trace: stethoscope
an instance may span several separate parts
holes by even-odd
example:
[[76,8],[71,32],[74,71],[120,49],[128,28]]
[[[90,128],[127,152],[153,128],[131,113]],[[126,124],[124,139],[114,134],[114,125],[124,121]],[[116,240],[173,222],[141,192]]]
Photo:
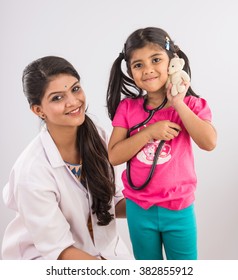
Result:
[[[128,182],[131,188],[135,190],[141,190],[145,188],[147,186],[151,179],[154,173],[158,158],[161,151],[165,142],[165,140],[161,140],[157,148],[154,156],[152,165],[148,176],[144,183],[140,186],[135,186],[132,181],[130,173],[130,161],[132,160],[127,161],[127,166],[126,170]],[[165,97],[165,98],[161,104],[157,107],[153,109],[147,109],[146,104],[147,102],[146,97],[143,104],[143,108],[145,112],[149,113],[149,115],[145,120],[138,124],[130,128],[127,133],[127,138],[130,137],[131,132],[148,123],[152,118],[156,112],[160,110],[166,105],[167,101],[167,97]]]

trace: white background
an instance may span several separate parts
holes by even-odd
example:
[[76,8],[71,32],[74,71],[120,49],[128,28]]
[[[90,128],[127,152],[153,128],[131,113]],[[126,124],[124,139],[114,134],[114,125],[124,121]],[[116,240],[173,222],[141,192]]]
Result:
[[[201,96],[207,99],[213,112],[213,120],[218,132],[218,146],[213,152],[205,152],[194,146],[198,179],[195,205],[197,214],[198,232],[199,260],[225,260],[238,259],[238,155],[237,150],[238,134],[237,130],[238,110],[238,91],[237,87],[238,75],[238,41],[236,0],[202,0],[198,1],[184,0],[177,1],[143,0],[44,0],[39,1],[27,0],[0,0],[0,88],[1,94],[0,125],[1,129],[0,140],[0,192],[7,181],[11,168],[19,154],[38,132],[40,127],[39,121],[31,112],[22,91],[21,78],[23,68],[31,61],[46,55],[55,55],[64,57],[74,65],[82,77],[82,84],[87,96],[90,115],[110,132],[111,125],[106,113],[105,104],[106,91],[110,68],[112,63],[122,49],[124,42],[130,33],[139,28],[155,26],[165,29],[180,47],[189,56],[192,72],[192,88]],[[0,246],[5,227],[14,214],[4,206],[0,195]],[[129,246],[126,222],[119,222],[120,230]]]

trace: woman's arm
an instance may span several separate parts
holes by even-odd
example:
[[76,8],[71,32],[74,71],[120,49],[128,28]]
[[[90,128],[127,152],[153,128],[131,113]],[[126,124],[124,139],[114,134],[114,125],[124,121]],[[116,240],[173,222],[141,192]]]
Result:
[[74,247],[75,246],[70,246],[62,251],[58,258],[58,260],[99,260],[99,258],[93,256],[81,250]]
[[116,218],[126,218],[126,201],[124,197],[123,199],[122,199],[116,204],[115,209]]

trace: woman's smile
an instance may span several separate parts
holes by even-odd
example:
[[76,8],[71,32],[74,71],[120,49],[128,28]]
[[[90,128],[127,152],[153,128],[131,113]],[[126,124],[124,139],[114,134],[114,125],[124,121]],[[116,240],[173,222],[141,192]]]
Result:
[[67,127],[77,127],[83,123],[85,119],[85,103],[86,101],[84,92],[82,88],[78,79],[71,75],[65,74],[59,74],[50,80],[41,104],[38,108],[38,112],[45,115],[45,121],[49,130],[52,129],[64,126]]
[[80,115],[82,110],[81,111],[82,107],[79,107],[71,111],[66,113],[66,115],[75,116],[76,116]]

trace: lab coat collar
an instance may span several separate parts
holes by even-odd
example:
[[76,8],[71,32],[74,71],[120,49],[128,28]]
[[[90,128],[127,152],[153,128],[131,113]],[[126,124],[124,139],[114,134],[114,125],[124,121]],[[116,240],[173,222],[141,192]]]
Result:
[[47,129],[48,128],[44,126],[41,131],[40,135],[42,143],[43,146],[47,156],[50,163],[53,168],[57,168],[65,165],[65,163],[62,158],[57,147],[56,146],[52,138]]
[[[47,157],[53,169],[54,168],[65,167],[66,165],[60,154],[60,153],[51,136],[46,126],[44,126],[41,131],[40,136],[42,143],[44,149]],[[75,176],[68,168],[66,168],[67,172],[69,172],[70,175],[80,188],[86,193],[88,193],[88,191]]]

